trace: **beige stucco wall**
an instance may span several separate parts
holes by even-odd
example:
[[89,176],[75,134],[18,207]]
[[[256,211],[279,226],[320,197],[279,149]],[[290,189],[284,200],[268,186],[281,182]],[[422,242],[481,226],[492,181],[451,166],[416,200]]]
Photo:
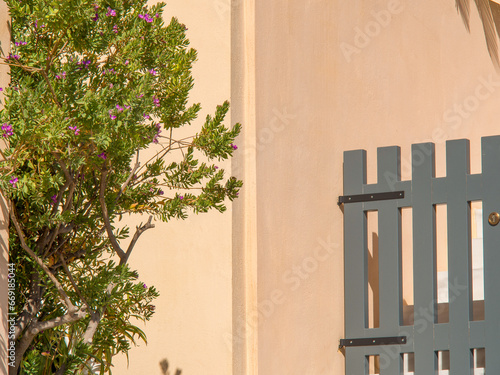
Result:
[[[351,1],[256,1],[256,87],[257,139],[263,143],[257,155],[258,301],[270,299],[276,291],[281,292],[281,302],[275,304],[274,312],[261,319],[258,330],[258,374],[342,374],[344,357],[337,352],[338,339],[343,337],[343,292],[342,236],[343,216],[335,201],[342,192],[342,154],[346,149],[368,149],[368,182],[375,182],[376,147],[394,145],[402,146],[403,178],[410,179],[409,164],[410,144],[433,139],[437,142],[438,175],[444,175],[444,139],[465,138],[471,139],[472,172],[480,171],[480,136],[500,133],[496,126],[500,113],[500,78],[495,74],[487,53],[482,29],[477,12],[473,9],[470,36],[466,31],[452,1],[437,2],[430,0],[415,2],[405,0]],[[332,250],[331,257],[321,248],[321,243],[329,244]],[[372,35],[363,37],[359,29]]]
[[[181,369],[183,374],[230,374],[232,366],[232,252],[231,239],[232,227],[231,204],[228,204],[228,211],[223,214],[215,212],[193,216],[185,221],[173,221],[165,224],[157,222],[155,227],[142,236],[129,262],[131,266],[139,271],[140,279],[160,290],[160,297],[156,303],[156,314],[146,325],[140,324],[148,336],[148,345],[141,344],[129,352],[129,367],[124,356],[115,361],[114,374],[163,374],[159,363],[164,359],[168,359],[170,375],[174,375],[176,368]],[[194,134],[204,121],[207,114],[213,114],[217,105],[230,98],[230,14],[214,6],[211,1],[175,0],[168,2],[164,16],[167,23],[173,15],[188,27],[187,34],[193,47],[198,51],[198,59],[193,70],[195,85],[190,96],[191,102],[200,102],[203,107],[197,121],[188,129],[182,129],[186,136]],[[231,163],[218,163],[220,167],[230,171]],[[231,124],[231,117],[227,116],[226,124]]]
[[[8,243],[8,213],[6,205],[0,194],[0,316],[0,374],[7,374],[7,349],[8,345],[7,332],[7,283]],[[10,49],[10,37],[7,24],[8,18],[7,6],[4,1],[0,1],[0,46],[4,53],[8,53]],[[7,67],[0,64],[0,87],[5,87],[8,83]],[[2,97],[0,92],[0,98]]]
[[[342,374],[344,365],[343,355],[337,352],[338,340],[343,337],[343,264],[342,243],[343,215],[335,202],[342,193],[342,153],[346,150],[363,148],[368,151],[368,182],[375,182],[376,147],[400,144],[402,148],[403,179],[410,179],[409,156],[411,143],[434,140],[437,148],[437,175],[444,175],[444,140],[465,137],[471,140],[472,172],[480,171],[480,137],[499,133],[495,126],[500,110],[499,78],[494,71],[488,56],[477,12],[472,11],[471,34],[466,32],[452,0],[439,3],[429,0],[416,4],[407,0],[351,1],[242,1],[213,1],[218,19],[205,1],[185,2],[173,12],[184,14],[194,46],[199,49],[210,47],[212,41],[206,39],[199,46],[195,36],[197,31],[231,41],[231,96],[234,120],[243,121],[245,128],[239,153],[233,164],[233,171],[246,179],[245,190],[240,200],[234,204],[232,241],[233,370],[227,374]],[[230,11],[232,22],[231,29],[220,29],[220,23]],[[219,77],[201,77],[202,85],[220,82]],[[189,347],[188,354],[197,359],[205,353]],[[215,63],[204,61],[201,52],[199,65]],[[198,278],[211,277],[209,273],[198,273]],[[206,369],[195,374],[216,374]],[[177,324],[185,324],[190,318],[183,317]],[[200,22],[189,24],[189,16]],[[198,269],[192,262],[189,268]]]

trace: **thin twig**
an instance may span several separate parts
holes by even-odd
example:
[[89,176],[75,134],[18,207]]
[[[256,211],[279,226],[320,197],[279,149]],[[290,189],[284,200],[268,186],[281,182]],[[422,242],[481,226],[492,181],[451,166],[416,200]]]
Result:
[[32,67],[27,66],[17,63],[12,63],[0,62],[0,65],[5,65],[17,67],[21,68],[26,71],[31,72],[43,71],[43,69],[42,68]]
[[75,291],[80,299],[86,306],[89,311],[91,310],[90,306],[86,300],[81,293],[72,276],[64,259],[64,258],[63,254],[59,254],[60,259],[62,263],[63,268],[69,279]]
[[3,152],[1,148],[0,149],[0,154],[6,162],[7,160],[8,162],[8,159]]
[[54,101],[59,108],[61,108],[62,107],[58,100],[55,92],[51,84],[47,74],[44,70],[41,70],[40,72],[44,78],[52,94],[53,98]]

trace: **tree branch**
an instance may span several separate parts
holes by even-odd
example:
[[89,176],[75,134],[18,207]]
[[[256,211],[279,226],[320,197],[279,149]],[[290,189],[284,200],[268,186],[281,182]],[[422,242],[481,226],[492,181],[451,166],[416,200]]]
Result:
[[35,261],[43,270],[54,284],[60,296],[62,302],[68,309],[69,313],[76,311],[76,309],[60,283],[54,275],[38,256],[37,256],[29,246],[27,246],[24,235],[21,228],[16,216],[15,211],[14,205],[10,201],[10,216],[20,240],[21,246]]
[[15,331],[15,340],[17,340],[21,334],[25,329],[31,322],[34,316],[37,314],[41,307],[41,287],[39,284],[40,280],[40,276],[39,272],[35,269],[31,274],[30,279],[30,293],[28,298],[23,308],[23,312],[19,316],[16,322]]
[[135,173],[140,166],[139,157],[139,150],[137,153],[136,162],[132,170],[127,179],[122,185],[118,194],[115,200],[115,206],[123,193],[135,174]]
[[94,312],[90,312],[91,316],[91,319],[88,324],[83,337],[83,342],[87,344],[91,344],[93,342],[93,338],[100,322],[101,318],[101,314]]
[[113,233],[106,204],[105,199],[106,179],[108,171],[104,164],[101,175],[100,191],[99,198],[103,216],[104,225],[112,246],[115,251],[120,258],[121,259],[125,258],[125,254],[118,243],[114,234]]
[[75,282],[73,277],[69,270],[64,258],[63,254],[59,254],[60,259],[62,263],[63,268],[69,279],[75,291],[82,302],[84,303],[88,310],[91,310],[90,306],[87,302],[85,298],[84,298]]
[[[15,364],[13,367],[9,366],[9,375],[18,375],[18,370],[22,360],[23,360],[24,354],[33,340],[36,334],[32,334],[28,328],[21,338],[16,344],[15,359]],[[34,323],[33,321],[29,327],[31,327]]]
[[87,313],[84,308],[83,308],[76,311],[48,321],[40,322],[33,320],[25,331],[23,335],[16,345],[15,366],[13,367],[9,367],[9,375],[17,375],[19,367],[26,351],[36,335],[41,332],[61,325],[71,323],[82,319],[86,317]]
[[44,70],[39,71],[44,78],[52,94],[55,104],[60,108],[62,107],[58,100],[55,92],[51,84],[47,74]]
[[36,335],[41,332],[50,329],[57,327],[64,324],[72,323],[85,318],[88,314],[85,306],[73,312],[68,313],[60,317],[55,318],[47,321],[37,322],[34,323],[33,327],[30,327],[29,330],[30,334]]
[[121,259],[120,264],[121,265],[126,264],[131,253],[136,243],[141,235],[147,230],[155,227],[155,225],[151,223],[153,217],[154,216],[150,215],[148,221],[143,226],[142,224],[136,227],[136,231],[130,243],[124,258]]

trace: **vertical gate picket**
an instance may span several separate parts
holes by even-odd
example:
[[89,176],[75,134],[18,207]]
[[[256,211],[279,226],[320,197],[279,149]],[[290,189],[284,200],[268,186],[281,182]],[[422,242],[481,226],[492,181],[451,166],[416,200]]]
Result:
[[470,226],[470,207],[467,201],[467,176],[470,172],[469,145],[469,140],[458,140],[446,142],[446,167],[448,234],[448,265],[449,297],[449,329],[450,373],[458,375],[469,375],[471,371],[472,355],[469,346],[469,322],[472,317],[472,292],[470,286],[471,275]]
[[485,370],[486,374],[500,374],[500,295],[499,291],[500,285],[500,226],[492,226],[488,224],[488,215],[492,212],[500,212],[500,201],[499,197],[500,181],[500,136],[482,138],[482,168],[483,202],[483,218],[484,263],[485,333],[485,337],[486,365]]
[[[400,322],[401,296],[401,226],[400,211],[397,204],[398,200],[388,200],[379,202],[378,226],[379,240],[379,295],[380,317],[380,336],[390,336],[399,331]],[[400,147],[395,147],[378,148],[377,159],[377,171],[378,176],[377,187],[381,191],[390,191],[387,176],[394,176],[394,180],[400,181]],[[400,357],[399,348],[395,347],[385,352],[384,361],[381,361],[381,375],[400,375]]]
[[[437,375],[437,350],[450,350],[450,375],[473,375],[472,349],[485,348],[486,358],[485,373],[491,375],[500,374],[500,264],[500,225],[488,224],[489,214],[500,212],[500,136],[482,138],[482,174],[470,175],[469,140],[448,141],[446,145],[446,177],[435,178],[435,149],[432,143],[412,145],[412,181],[400,182],[400,147],[379,148],[377,154],[377,184],[366,184],[366,151],[362,150],[344,152],[344,194],[348,196],[364,194],[360,197],[343,198],[344,206],[345,337],[368,339],[346,348],[346,375],[368,375],[368,355],[380,355],[380,375],[402,375],[401,352],[414,352],[414,375]],[[485,321],[473,321],[470,200],[482,200],[483,206],[484,290],[485,307]],[[402,327],[402,280],[401,207],[413,207],[413,229],[414,325]],[[448,281],[449,323],[437,323],[436,214],[434,204],[447,203]],[[368,328],[368,293],[367,214],[368,210],[378,210],[379,328]],[[372,340],[376,338],[388,339],[400,335],[406,336],[407,341],[397,344]],[[400,199],[401,194],[394,190],[403,190],[405,197]]]
[[435,175],[435,153],[434,144],[426,143],[412,146],[412,194],[413,216],[413,257],[414,291],[414,316],[423,319],[421,327],[415,327],[414,339],[415,361],[415,374],[429,375],[435,373],[435,357],[433,349],[433,329],[436,298],[436,269],[435,246],[435,211],[432,205],[432,179]]
[[[366,234],[366,218],[362,209],[363,203],[352,203],[344,207],[344,236],[345,248],[350,248],[345,253],[344,259],[345,265],[344,269],[345,293],[351,297],[345,300],[345,309],[350,313],[345,315],[345,328],[351,337],[363,337],[365,328],[367,324],[367,289],[366,285],[367,281]],[[349,194],[363,194],[363,187],[366,182],[366,150],[346,152],[344,158],[344,193]],[[366,373],[366,364],[363,356],[358,355],[358,351],[346,351],[346,375],[361,375]]]

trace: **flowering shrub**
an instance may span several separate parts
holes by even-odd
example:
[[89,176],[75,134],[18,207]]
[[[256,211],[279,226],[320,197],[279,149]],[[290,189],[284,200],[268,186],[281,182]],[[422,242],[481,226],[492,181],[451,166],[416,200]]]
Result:
[[[7,0],[12,20],[12,53],[0,59],[11,68],[11,85],[1,88],[5,98],[0,113],[2,150],[0,158],[0,189],[9,203],[10,217],[10,262],[16,264],[16,357],[9,374],[73,374],[95,369],[102,374],[110,372],[111,358],[119,352],[126,353],[137,338],[146,340],[144,333],[130,322],[131,318],[148,321],[154,313],[153,301],[158,295],[156,289],[141,282],[137,273],[128,268],[128,259],[141,234],[154,226],[153,220],[185,219],[188,212],[225,211],[225,200],[237,198],[242,182],[227,175],[212,162],[230,158],[237,148],[234,141],[240,131],[239,123],[228,129],[222,124],[229,107],[227,102],[217,107],[214,117],[208,115],[198,134],[177,140],[175,130],[196,120],[200,104],[187,104],[193,81],[190,71],[196,56],[185,35],[186,27],[174,18],[166,24],[163,19],[164,3],[148,7],[145,0]],[[136,229],[126,249],[122,241],[130,236],[130,228],[116,225],[124,214],[145,214],[150,217]],[[140,152],[152,146],[156,155],[147,161],[141,159]]]

